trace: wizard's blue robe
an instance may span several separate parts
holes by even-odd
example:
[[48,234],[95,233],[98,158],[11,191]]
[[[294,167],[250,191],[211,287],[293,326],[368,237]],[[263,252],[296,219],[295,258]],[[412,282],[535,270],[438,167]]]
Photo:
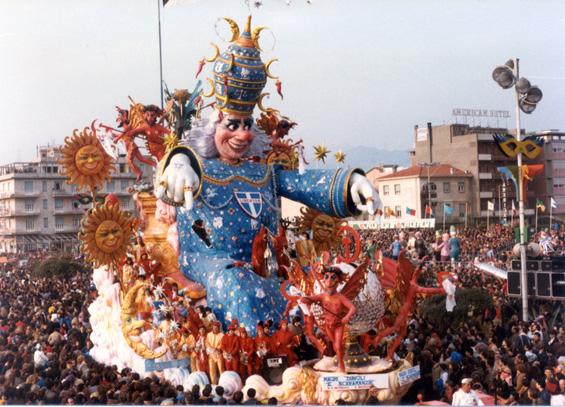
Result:
[[201,167],[201,186],[195,195],[194,208],[189,211],[178,207],[177,216],[180,245],[180,267],[186,277],[205,286],[207,293],[207,302],[223,325],[236,317],[253,335],[258,321],[279,320],[284,312],[286,302],[279,291],[280,284],[276,276],[264,278],[254,273],[250,267],[239,267],[234,265],[234,261],[250,263],[254,238],[263,225],[276,234],[280,217],[278,199],[282,196],[305,204],[326,214],[342,218],[356,214],[355,207],[349,196],[348,185],[351,175],[358,170],[306,170],[302,176],[296,171],[284,170],[280,167],[244,161],[236,165],[230,165],[218,159],[198,159]]

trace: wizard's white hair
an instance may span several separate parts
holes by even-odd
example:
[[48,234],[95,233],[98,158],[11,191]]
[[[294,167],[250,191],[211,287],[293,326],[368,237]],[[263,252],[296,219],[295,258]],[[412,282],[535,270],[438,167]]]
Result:
[[[193,121],[191,129],[188,133],[183,136],[180,144],[188,146],[195,150],[196,153],[203,158],[217,158],[219,154],[215,144],[214,138],[217,126],[220,122],[221,115],[219,110],[216,110],[207,118],[198,119]],[[264,157],[266,151],[270,149],[270,140],[266,134],[253,123],[251,130],[254,137],[250,147],[243,157]]]

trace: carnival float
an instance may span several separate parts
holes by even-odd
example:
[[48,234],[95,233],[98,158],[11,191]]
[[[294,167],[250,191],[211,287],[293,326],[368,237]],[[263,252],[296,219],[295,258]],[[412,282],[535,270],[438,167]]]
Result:
[[[194,384],[221,384],[227,398],[237,390],[254,388],[260,401],[275,396],[280,403],[333,404],[338,398],[353,403],[363,403],[370,389],[377,389],[381,402],[397,403],[411,384],[402,373],[415,374],[410,360],[394,360],[393,355],[406,332],[408,318],[418,296],[442,291],[417,286],[419,271],[403,255],[398,262],[382,257],[379,252],[362,255],[360,236],[341,219],[365,212],[372,214],[382,209],[378,194],[361,169],[340,167],[336,170],[306,168],[302,140],[294,142],[288,135],[296,124],[276,110],[264,106],[266,80],[273,79],[282,98],[281,81],[270,72],[271,61],[263,63],[259,41],[263,26],[252,28],[249,16],[243,30],[231,18],[225,18],[233,35],[225,52],[213,44],[214,56],[199,61],[197,78],[207,63],[213,65],[208,92],[199,79],[191,91],[184,89],[164,92],[164,108],[131,101],[129,108],[117,108],[117,125],[93,123],[67,138],[61,150],[62,162],[68,181],[92,196],[92,207],[84,216],[79,236],[85,258],[94,265],[93,280],[99,295],[89,307],[93,347],[90,355],[102,363],[130,368],[143,375],[155,374],[187,388]],[[119,200],[110,193],[101,202],[99,191],[114,169],[118,146],[126,151],[129,165],[139,181],[132,191],[137,207],[136,216],[120,208]],[[296,225],[281,221],[281,197],[303,203],[306,207]],[[386,359],[367,355],[367,343],[390,338]],[[302,336],[314,357],[304,360],[295,353],[295,344]],[[154,178],[144,183],[141,163],[155,168]],[[303,332],[293,329],[296,316],[304,324]],[[319,145],[317,154],[327,155],[328,150]],[[340,150],[335,158],[342,162],[345,156]],[[256,107],[260,110],[259,118],[252,118]],[[270,374],[278,368],[277,378]],[[143,142],[147,155],[139,147]],[[377,336],[367,336],[372,329]]]

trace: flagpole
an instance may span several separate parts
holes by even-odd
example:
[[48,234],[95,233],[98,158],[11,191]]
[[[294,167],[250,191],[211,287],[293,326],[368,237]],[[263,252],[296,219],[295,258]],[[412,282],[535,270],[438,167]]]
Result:
[[489,222],[490,210],[487,205],[487,223],[486,228],[487,232],[489,228]]
[[445,204],[444,202],[443,211],[443,231],[445,231],[445,215],[446,209]]
[[515,211],[514,200],[512,200],[512,204],[511,219],[511,225],[512,229],[514,227],[513,224],[514,213]]
[[161,109],[165,108],[164,107],[163,92],[163,72],[162,51],[162,47],[161,24],[161,16],[160,9],[161,11],[160,2],[163,0],[157,0],[158,12],[158,27],[159,49],[159,57],[160,79],[160,93]]
[[537,234],[538,226],[538,206],[536,201],[535,219],[535,231]]
[[467,228],[468,216],[468,202],[465,202],[465,228]]
[[550,197],[550,216],[549,229],[551,233],[552,227],[552,214],[553,204],[552,199],[554,198]]

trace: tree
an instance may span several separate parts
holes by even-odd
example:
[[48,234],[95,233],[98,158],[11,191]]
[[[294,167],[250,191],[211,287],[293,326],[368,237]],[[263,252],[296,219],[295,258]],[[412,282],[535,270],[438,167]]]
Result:
[[32,268],[32,275],[35,277],[60,277],[64,278],[73,276],[78,273],[87,272],[83,264],[76,262],[69,258],[61,257],[53,257],[41,262],[35,263]]
[[468,288],[457,289],[455,297],[457,305],[451,313],[447,313],[445,304],[446,300],[446,295],[438,295],[427,298],[420,304],[420,313],[423,318],[428,321],[441,330],[445,330],[448,326],[458,326],[460,323],[469,322],[471,318],[483,313],[485,309],[489,308],[493,306],[492,298],[488,292],[479,288]]

